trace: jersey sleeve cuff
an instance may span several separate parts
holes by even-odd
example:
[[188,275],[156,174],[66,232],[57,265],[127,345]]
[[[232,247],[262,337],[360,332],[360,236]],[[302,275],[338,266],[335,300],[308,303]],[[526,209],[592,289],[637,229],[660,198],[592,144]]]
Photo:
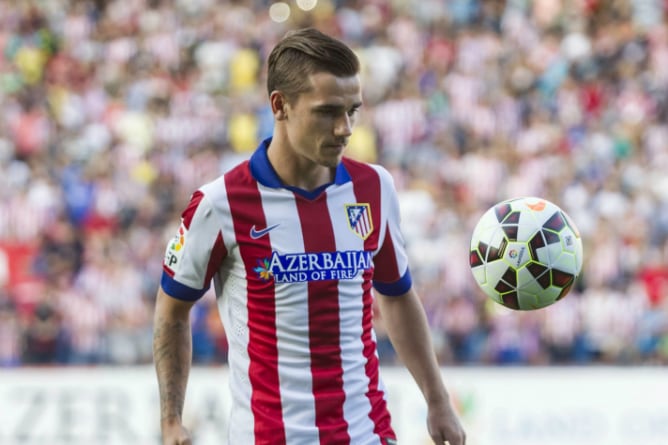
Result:
[[161,281],[161,286],[167,294],[174,298],[185,301],[195,301],[202,297],[207,291],[209,286],[207,286],[203,289],[195,289],[178,282],[163,270]]
[[373,283],[373,287],[379,292],[384,295],[391,296],[397,296],[402,295],[408,291],[412,286],[412,279],[409,268],[407,269],[404,275],[398,280],[394,282],[390,283],[382,282],[374,280]]

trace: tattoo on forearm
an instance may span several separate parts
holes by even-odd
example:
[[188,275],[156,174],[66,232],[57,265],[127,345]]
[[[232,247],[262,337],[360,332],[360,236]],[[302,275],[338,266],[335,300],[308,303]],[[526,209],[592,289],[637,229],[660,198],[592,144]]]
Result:
[[188,321],[170,321],[160,317],[155,322],[153,344],[153,353],[159,388],[161,420],[181,418],[184,403],[191,358],[191,349],[190,326]]

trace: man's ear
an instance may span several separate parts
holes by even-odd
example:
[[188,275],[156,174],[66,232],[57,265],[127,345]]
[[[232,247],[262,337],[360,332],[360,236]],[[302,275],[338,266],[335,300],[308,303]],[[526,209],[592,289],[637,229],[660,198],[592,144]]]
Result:
[[270,102],[273,115],[276,120],[283,120],[287,119],[287,110],[288,104],[286,99],[284,95],[279,91],[273,91],[270,95]]

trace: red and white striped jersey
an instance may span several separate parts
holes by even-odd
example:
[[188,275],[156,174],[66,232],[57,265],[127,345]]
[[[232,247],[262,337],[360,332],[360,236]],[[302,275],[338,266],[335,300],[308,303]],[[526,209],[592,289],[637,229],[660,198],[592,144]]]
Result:
[[161,284],[166,293],[176,298],[194,301],[202,296],[213,280],[221,315],[229,340],[230,387],[233,401],[229,433],[230,445],[324,444],[385,445],[396,443],[379,371],[372,321],[372,286],[384,294],[398,296],[410,290],[411,280],[399,225],[399,208],[391,177],[385,169],[344,158],[337,169],[335,181],[311,193],[282,185],[267,158],[267,139],[247,161],[195,192],[183,215],[179,231],[167,247]]

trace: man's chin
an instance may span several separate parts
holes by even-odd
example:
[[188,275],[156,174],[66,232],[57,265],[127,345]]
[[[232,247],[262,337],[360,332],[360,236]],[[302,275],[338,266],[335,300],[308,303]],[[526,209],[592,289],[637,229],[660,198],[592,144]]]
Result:
[[339,154],[338,156],[332,157],[328,157],[324,160],[323,165],[328,166],[326,167],[334,168],[338,166],[342,159],[343,155],[344,154]]

